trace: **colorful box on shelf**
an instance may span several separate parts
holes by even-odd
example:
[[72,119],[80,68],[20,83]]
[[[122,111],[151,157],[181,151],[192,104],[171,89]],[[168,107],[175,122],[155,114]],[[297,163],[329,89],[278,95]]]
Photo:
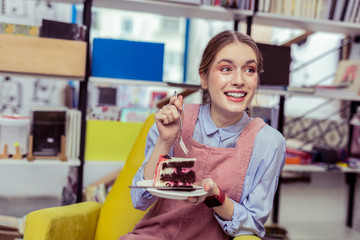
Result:
[[93,42],[92,65],[92,71],[91,75],[97,77],[128,79],[140,80],[162,81],[163,71],[164,43],[139,42],[123,40],[109,39],[95,38]]

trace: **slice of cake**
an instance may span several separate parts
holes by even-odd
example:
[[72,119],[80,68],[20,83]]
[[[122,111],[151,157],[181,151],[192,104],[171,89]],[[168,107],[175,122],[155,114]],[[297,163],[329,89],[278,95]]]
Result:
[[163,155],[159,157],[159,162],[158,162],[154,178],[154,186],[160,186],[178,187],[176,186],[183,187],[187,187],[192,188],[192,184],[196,182],[196,173],[192,169],[195,163],[196,158],[182,158],[170,157],[167,155]]

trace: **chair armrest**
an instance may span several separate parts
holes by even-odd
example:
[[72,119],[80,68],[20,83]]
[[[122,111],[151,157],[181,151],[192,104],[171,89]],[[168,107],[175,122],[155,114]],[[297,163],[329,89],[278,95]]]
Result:
[[95,202],[83,202],[81,203],[58,207],[48,208],[35,211],[30,213],[26,216],[25,225],[24,240],[61,240],[68,239],[66,240],[76,239],[90,240],[94,239],[98,219],[102,205],[102,204]]

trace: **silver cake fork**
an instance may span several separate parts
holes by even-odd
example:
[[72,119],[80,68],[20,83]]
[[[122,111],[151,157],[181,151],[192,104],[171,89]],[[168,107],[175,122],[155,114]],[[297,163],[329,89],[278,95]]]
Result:
[[[188,155],[189,151],[186,146],[183,140],[182,135],[182,130],[183,128],[182,123],[182,119],[180,110],[178,110],[180,117],[180,139],[179,143],[182,150],[185,154],[186,155]],[[177,91],[174,91],[174,96],[177,97]]]

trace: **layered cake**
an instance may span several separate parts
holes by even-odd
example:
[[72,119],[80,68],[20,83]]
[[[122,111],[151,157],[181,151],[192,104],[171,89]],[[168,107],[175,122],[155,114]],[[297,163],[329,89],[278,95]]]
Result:
[[154,178],[154,186],[187,187],[192,188],[192,184],[196,182],[196,173],[192,169],[195,163],[196,158],[182,158],[170,157],[167,155],[163,155],[159,157],[159,162],[158,162]]

